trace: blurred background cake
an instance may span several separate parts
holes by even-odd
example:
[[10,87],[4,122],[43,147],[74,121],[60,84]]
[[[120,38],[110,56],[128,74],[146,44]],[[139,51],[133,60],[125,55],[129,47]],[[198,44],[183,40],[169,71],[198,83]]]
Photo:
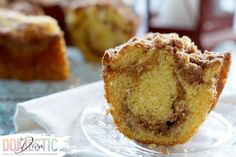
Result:
[[6,6],[7,4],[7,0],[0,0],[0,6],[1,8]]
[[18,11],[25,14],[32,15],[40,15],[44,14],[52,17],[56,19],[60,27],[64,33],[64,37],[66,41],[67,44],[70,44],[70,39],[66,28],[65,19],[64,21],[65,17],[64,11],[68,5],[73,1],[71,0],[65,0],[67,1],[61,0],[2,0],[2,6],[0,2],[0,7],[5,8],[12,9],[10,10]]
[[146,144],[173,145],[184,143],[192,137],[197,131],[200,125],[205,119],[207,115],[215,105],[220,95],[225,83],[231,62],[231,54],[227,52],[222,54],[205,51],[205,52],[200,51],[189,38],[185,37],[180,38],[177,34],[167,34],[151,33],[142,37],[134,38],[128,42],[116,48],[107,50],[103,58],[103,77],[105,84],[105,95],[110,106],[110,111],[119,130],[128,137],[135,140]]
[[64,38],[67,45],[74,46],[78,47],[82,52],[84,56],[87,60],[94,61],[101,61],[101,58],[104,52],[107,48],[113,47],[127,41],[130,38],[135,35],[138,25],[138,18],[131,7],[122,2],[124,1],[116,0],[65,0],[67,1],[62,0],[0,0],[0,7],[9,9],[20,12],[24,14],[31,15],[47,15],[52,17],[56,19],[60,27],[64,34]]
[[54,18],[57,20],[60,27],[63,31],[64,33],[64,37],[67,45],[70,45],[70,38],[66,27],[65,20],[65,11],[66,9],[70,4],[73,0],[28,0],[28,1],[41,7],[45,14]]
[[46,16],[28,16],[11,10],[1,9],[0,12],[0,78],[6,78],[24,80],[63,80],[69,77],[69,68],[63,35],[58,25],[56,20],[50,17]]
[[137,17],[133,11],[121,1],[117,0],[81,0],[79,1],[74,1],[71,6],[67,11],[66,16],[66,21],[69,33],[71,38],[72,44],[80,48],[80,49],[85,56],[85,58],[91,61],[100,61],[103,54],[106,49],[110,48],[125,42],[135,34],[137,27]]
[[22,13],[29,15],[43,15],[44,13],[43,9],[38,5],[36,4],[30,3],[30,1],[22,0],[13,0],[9,2],[8,3],[6,7],[8,9],[21,12]]

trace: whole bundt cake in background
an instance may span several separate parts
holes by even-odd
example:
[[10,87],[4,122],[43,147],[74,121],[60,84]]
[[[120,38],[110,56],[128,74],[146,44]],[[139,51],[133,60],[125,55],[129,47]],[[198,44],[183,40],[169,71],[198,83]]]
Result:
[[78,46],[84,54],[86,59],[93,61],[100,61],[106,49],[119,45],[125,42],[129,39],[134,36],[137,28],[137,17],[132,10],[121,1],[119,0],[81,0],[79,1],[74,1],[68,9],[67,8],[66,19],[67,26],[71,39],[72,45]]
[[58,25],[56,20],[48,16],[40,16],[26,15],[10,10],[0,9],[0,78],[9,79],[16,79],[28,81],[31,80],[64,80],[68,78],[70,73],[69,70],[69,65],[67,57],[66,48],[62,32]]
[[113,49],[110,49],[105,52],[102,63],[103,65],[103,77],[105,84],[105,95],[107,100],[110,105],[110,111],[119,130],[121,132],[128,137],[137,141],[148,144],[173,145],[184,143],[190,139],[197,131],[200,125],[206,118],[208,114],[215,105],[225,84],[231,61],[231,54],[228,52],[224,53],[202,52],[194,45],[188,37],[180,37],[176,34],[167,34],[151,33],[141,37],[135,37],[131,39],[126,43]]

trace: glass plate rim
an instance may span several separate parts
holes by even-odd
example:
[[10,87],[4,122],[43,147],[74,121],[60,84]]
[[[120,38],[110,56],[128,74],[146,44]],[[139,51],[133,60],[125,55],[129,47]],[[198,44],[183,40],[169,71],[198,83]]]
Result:
[[[210,115],[218,118],[216,119],[220,119],[220,121],[223,121],[224,125],[225,125],[230,128],[232,136],[232,139],[228,141],[224,142],[224,144],[222,144],[208,150],[200,151],[201,152],[196,152],[180,153],[168,154],[168,156],[182,156],[180,155],[196,156],[203,155],[210,152],[217,152],[223,150],[221,149],[225,149],[235,142],[236,142],[236,131],[232,124],[225,118],[224,117],[222,114],[215,111],[212,111],[208,114],[212,114]],[[96,100],[92,102],[82,111],[82,113],[80,117],[79,126],[80,124],[83,133],[90,143],[96,148],[109,155],[120,157],[123,155],[115,153],[104,147],[100,145],[90,137],[83,126],[84,121],[89,108],[90,108],[95,105],[97,100]],[[150,150],[146,148],[133,143],[133,142],[130,144],[134,145],[140,149],[147,151],[149,153],[156,153],[157,156],[157,153],[162,156],[164,155],[152,150]],[[109,105],[103,96],[102,98],[104,102],[102,104],[106,109],[107,110]],[[97,99],[99,99],[98,97]],[[120,132],[119,134],[121,134]],[[129,140],[131,140],[130,138]],[[101,100],[101,97],[100,98]]]

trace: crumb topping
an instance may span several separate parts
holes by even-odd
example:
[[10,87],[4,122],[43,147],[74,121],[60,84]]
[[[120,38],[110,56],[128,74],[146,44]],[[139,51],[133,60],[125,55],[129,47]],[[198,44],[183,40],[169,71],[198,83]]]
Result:
[[141,45],[146,47],[148,49],[152,49],[150,48],[157,49],[164,49],[173,52],[177,52],[183,54],[188,54],[188,55],[191,59],[192,60],[197,60],[201,61],[202,60],[206,60],[215,59],[216,54],[212,52],[199,50],[195,44],[189,38],[185,36],[181,37],[179,37],[179,35],[175,33],[166,34],[154,33],[150,33],[140,37],[135,37],[131,38],[128,42],[116,47],[112,49],[107,49],[106,53],[109,57],[110,61],[111,60],[115,59],[115,56],[119,54],[120,51],[127,46]]
[[109,65],[109,63],[115,60],[125,48],[131,46],[140,47],[140,46],[144,48],[147,54],[150,50],[164,50],[170,53],[174,54],[178,68],[179,69],[183,79],[190,83],[190,84],[195,83],[199,83],[203,82],[204,69],[211,65],[215,62],[222,62],[224,54],[220,55],[219,54],[207,51],[200,51],[197,47],[189,38],[185,36],[181,37],[177,34],[173,33],[167,34],[154,33],[150,33],[140,37],[135,37],[131,38],[128,42],[116,47],[112,49],[108,49],[105,53],[103,59],[103,65]]

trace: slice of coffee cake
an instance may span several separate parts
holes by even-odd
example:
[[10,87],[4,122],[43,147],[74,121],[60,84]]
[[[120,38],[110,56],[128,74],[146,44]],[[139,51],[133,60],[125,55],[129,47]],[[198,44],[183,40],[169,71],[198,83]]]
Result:
[[207,115],[215,105],[224,86],[231,61],[231,57],[230,53],[215,53],[206,51],[202,52],[191,42],[189,38],[185,37],[180,38],[177,34],[166,34],[152,33],[141,37],[136,37],[131,39],[126,43],[116,48],[107,50],[103,58],[103,77],[105,84],[105,95],[110,106],[110,111],[119,130],[125,135],[130,138],[143,143],[153,143],[163,145],[174,145],[183,143],[190,139],[198,129],[201,123],[205,120]]

